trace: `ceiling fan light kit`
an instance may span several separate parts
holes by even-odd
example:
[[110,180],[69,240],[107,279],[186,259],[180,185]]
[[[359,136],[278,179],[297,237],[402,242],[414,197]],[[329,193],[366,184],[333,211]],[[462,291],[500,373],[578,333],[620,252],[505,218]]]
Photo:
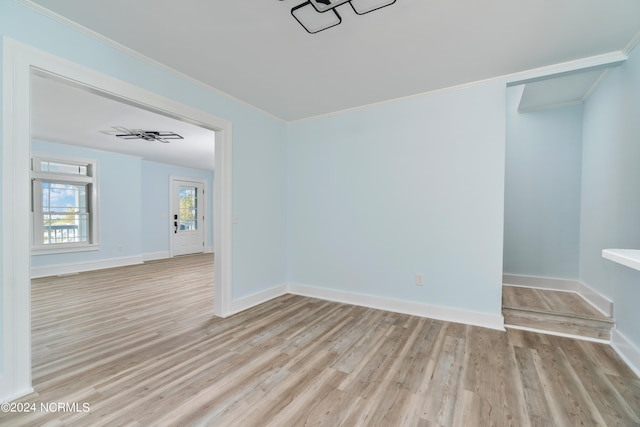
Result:
[[118,126],[113,128],[113,131],[100,131],[103,133],[127,140],[135,139],[139,139],[147,141],[155,141],[163,143],[170,143],[170,140],[180,139],[184,139],[181,135],[168,131],[156,131],[137,129],[130,129]]
[[343,20],[335,8],[348,2],[356,15],[362,15],[377,10],[395,3],[396,0],[309,0],[296,6],[291,9],[291,14],[301,25],[308,33],[313,34],[320,32],[340,24]]

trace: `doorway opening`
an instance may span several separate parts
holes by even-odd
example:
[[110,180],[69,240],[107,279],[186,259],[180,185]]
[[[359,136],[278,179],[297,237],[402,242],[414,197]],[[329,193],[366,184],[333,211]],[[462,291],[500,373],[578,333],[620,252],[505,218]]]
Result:
[[216,178],[213,184],[214,211],[213,216],[213,249],[216,255],[215,282],[215,299],[211,303],[213,314],[223,317],[229,313],[231,290],[231,123],[201,111],[38,50],[5,38],[3,48],[3,88],[4,98],[2,152],[2,191],[4,211],[2,216],[3,236],[2,306],[4,318],[3,324],[2,357],[4,374],[0,378],[0,396],[5,400],[11,400],[31,392],[31,344],[30,269],[31,241],[23,231],[31,229],[30,209],[31,205],[30,182],[31,135],[30,116],[32,108],[31,93],[31,77],[36,75],[58,80],[90,92],[130,105],[215,131],[215,162]]

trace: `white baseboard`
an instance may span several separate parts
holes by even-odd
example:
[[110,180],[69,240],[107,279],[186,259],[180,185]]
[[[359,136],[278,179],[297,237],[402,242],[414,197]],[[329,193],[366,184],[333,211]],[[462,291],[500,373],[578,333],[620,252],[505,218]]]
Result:
[[504,285],[563,291],[574,292],[581,296],[586,301],[607,316],[613,317],[613,302],[585,284],[576,280],[561,279],[542,277],[503,274],[503,283]]
[[581,282],[578,282],[578,288],[577,293],[581,296],[588,302],[605,315],[613,318],[614,312],[614,306],[613,302],[587,285]]
[[143,255],[138,255],[136,256],[115,258],[93,261],[68,264],[61,264],[36,267],[31,267],[31,278],[37,278],[50,276],[71,274],[89,271],[125,266],[139,264],[143,263]]
[[502,315],[492,315],[445,307],[369,295],[348,292],[299,284],[283,284],[233,301],[228,316],[232,315],[248,309],[272,299],[287,294],[292,294],[383,310],[451,322],[466,324],[504,331],[504,321]]
[[287,293],[287,287],[285,283],[254,294],[232,301],[230,310],[225,317],[230,316],[258,305]]
[[377,296],[368,295],[298,284],[289,284],[287,288],[289,293],[304,296],[378,309],[450,322],[466,324],[504,331],[504,321],[502,315],[494,315],[420,303]]
[[17,399],[21,398],[30,394],[34,392],[33,388],[30,387],[17,392],[11,390],[11,394],[4,395],[0,396],[0,402],[3,403],[11,402]]
[[160,251],[143,253],[142,256],[144,262],[162,259],[170,258],[170,253],[167,249],[167,251]]
[[611,336],[611,346],[632,370],[640,378],[640,349],[639,349],[621,333],[615,328],[613,328]]

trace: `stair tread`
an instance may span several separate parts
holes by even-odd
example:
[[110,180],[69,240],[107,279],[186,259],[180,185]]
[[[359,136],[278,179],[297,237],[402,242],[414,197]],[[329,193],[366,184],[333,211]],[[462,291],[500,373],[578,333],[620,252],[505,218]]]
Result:
[[559,291],[544,289],[529,288],[512,286],[503,286],[503,307],[506,308],[523,310],[582,318],[609,320],[612,319],[602,313],[582,298],[581,296],[574,292]]

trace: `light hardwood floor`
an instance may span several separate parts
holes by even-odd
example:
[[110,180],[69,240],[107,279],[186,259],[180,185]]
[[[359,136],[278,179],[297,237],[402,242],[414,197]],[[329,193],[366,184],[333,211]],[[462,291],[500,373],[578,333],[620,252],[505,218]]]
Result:
[[63,277],[33,280],[33,368],[35,393],[19,401],[24,403],[61,402],[89,403],[89,412],[37,412],[26,414],[0,414],[0,425],[95,426],[399,426],[615,426],[640,425],[640,381],[608,346],[515,330],[503,332],[290,295],[286,295],[226,319],[212,317],[212,256],[204,255],[154,262],[143,265]]

